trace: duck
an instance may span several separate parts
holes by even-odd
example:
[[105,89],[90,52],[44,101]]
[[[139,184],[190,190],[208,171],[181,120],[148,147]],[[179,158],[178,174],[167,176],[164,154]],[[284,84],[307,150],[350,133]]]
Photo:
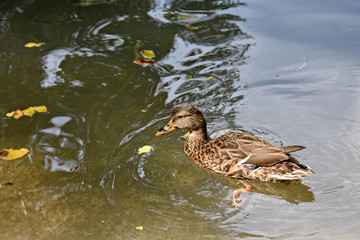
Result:
[[192,159],[197,165],[210,171],[219,174],[232,178],[239,179],[246,186],[243,188],[235,189],[231,200],[237,209],[240,205],[241,201],[241,193],[249,191],[252,189],[251,185],[241,180],[257,180],[269,182],[279,182],[298,181],[306,176],[316,174],[316,172],[309,167],[301,163],[294,157],[290,153],[304,149],[306,147],[300,145],[284,146],[278,146],[252,134],[242,131],[230,131],[212,140],[207,131],[207,124],[205,118],[200,110],[191,104],[183,104],[176,107],[172,110],[170,121],[162,128],[156,132],[155,136],[161,136],[178,129],[185,129],[190,132],[185,141],[184,148],[185,154]]

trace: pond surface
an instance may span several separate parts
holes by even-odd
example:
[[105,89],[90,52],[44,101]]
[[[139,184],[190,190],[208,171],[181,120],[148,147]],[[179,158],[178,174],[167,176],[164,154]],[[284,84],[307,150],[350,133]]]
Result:
[[[32,152],[16,161],[0,161],[0,239],[253,239],[360,239],[360,234],[360,167],[360,5],[358,0],[340,1],[263,1],[106,1],[94,0],[88,1],[6,0],[0,2],[0,113],[0,148],[28,148]],[[300,161],[312,167],[318,173],[297,183],[284,184],[252,181],[253,191],[243,194],[244,202],[239,210],[231,205],[232,192],[238,183],[200,168],[183,153],[183,130],[155,138],[155,132],[168,121],[172,108],[182,103],[192,103],[202,110],[207,119],[210,136],[215,137],[229,130],[245,130],[279,145],[303,145],[307,148],[294,154]],[[5,117],[6,112],[46,104],[49,113],[14,119]],[[141,59],[140,50],[154,50],[156,63],[150,66],[133,64],[133,59]],[[151,144],[153,151],[139,156],[137,148]],[[45,42],[42,47],[24,48],[27,42]],[[194,25],[195,29],[187,29],[188,24]]]

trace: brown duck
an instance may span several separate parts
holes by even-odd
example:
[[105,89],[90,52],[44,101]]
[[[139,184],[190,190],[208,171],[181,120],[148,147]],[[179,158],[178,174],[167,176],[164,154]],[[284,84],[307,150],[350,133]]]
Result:
[[[215,139],[211,139],[208,135],[206,121],[202,113],[195,106],[188,104],[183,104],[173,109],[171,119],[167,125],[156,133],[156,136],[160,136],[177,129],[185,129],[190,132],[185,142],[184,151],[188,156],[194,160],[196,164],[213,172],[234,178],[241,179],[255,179],[263,181],[281,182],[284,181],[298,180],[308,175],[316,174],[315,172],[307,166],[300,163],[292,156],[289,153],[306,148],[302,146],[290,146],[280,147],[273,144],[253,135],[240,131],[232,131],[224,134]],[[242,192],[251,190],[251,186],[245,183],[246,188],[235,190],[233,196],[233,203],[237,208],[241,201],[239,198]]]

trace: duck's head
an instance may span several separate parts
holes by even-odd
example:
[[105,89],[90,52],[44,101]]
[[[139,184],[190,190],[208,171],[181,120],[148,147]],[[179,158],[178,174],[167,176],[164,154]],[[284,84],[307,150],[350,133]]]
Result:
[[161,129],[156,133],[156,136],[160,136],[168,133],[176,129],[186,129],[191,132],[196,131],[200,129],[206,131],[206,123],[205,119],[199,109],[198,110],[195,106],[188,104],[184,104],[174,108],[171,115],[171,119],[167,125]]

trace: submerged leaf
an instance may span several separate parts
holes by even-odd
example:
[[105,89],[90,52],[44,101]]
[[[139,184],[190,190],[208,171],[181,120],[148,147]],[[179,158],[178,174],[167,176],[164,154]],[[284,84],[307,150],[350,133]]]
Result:
[[143,226],[139,226],[135,228],[137,229],[135,230],[141,230],[139,231],[143,230]]
[[197,29],[198,28],[190,24],[189,24],[185,26],[187,27],[187,28],[191,30]]
[[134,63],[140,65],[146,64],[151,65],[157,62],[153,60],[139,59],[141,60],[133,60]]
[[153,58],[154,56],[154,52],[151,50],[143,50],[142,49],[141,54],[144,58],[150,59],[149,60]]
[[149,145],[146,145],[138,149],[138,154],[141,154],[150,152],[152,149],[153,148]]
[[45,44],[46,43],[40,43],[30,42],[24,45],[24,46],[28,48],[37,47],[39,47]]
[[179,22],[187,21],[198,18],[198,16],[197,15],[189,14],[173,13],[166,13],[168,14],[164,14],[163,17],[168,20],[173,21],[181,21]]
[[22,149],[13,150],[15,149],[4,149],[1,151],[0,152],[0,158],[4,160],[13,160],[21,157],[30,152],[29,151],[29,150],[25,148],[20,148]]
[[142,109],[142,110],[140,111],[144,113],[148,111],[144,109]]

